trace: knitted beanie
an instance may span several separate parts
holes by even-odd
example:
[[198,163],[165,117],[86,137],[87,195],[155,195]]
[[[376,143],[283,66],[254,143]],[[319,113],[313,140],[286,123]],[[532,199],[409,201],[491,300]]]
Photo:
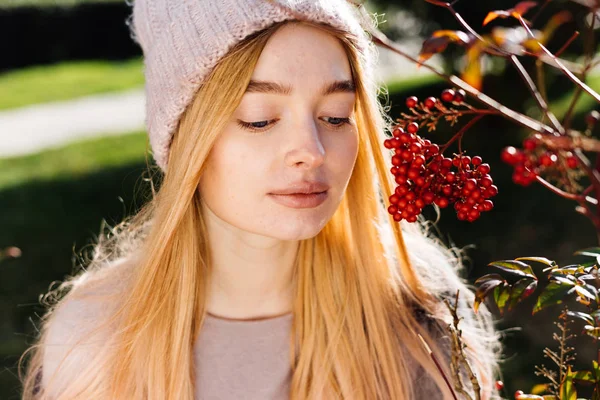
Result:
[[169,147],[180,118],[202,83],[219,60],[237,43],[249,35],[280,21],[302,18],[327,24],[350,33],[358,38],[358,45],[365,73],[371,76],[376,52],[363,27],[372,22],[361,9],[345,0],[134,0],[130,26],[132,38],[142,48],[144,59],[145,95],[145,123],[155,161],[162,170],[166,172]]

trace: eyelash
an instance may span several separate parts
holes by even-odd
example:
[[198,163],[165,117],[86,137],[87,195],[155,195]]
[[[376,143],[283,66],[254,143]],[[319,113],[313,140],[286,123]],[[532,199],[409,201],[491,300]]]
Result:
[[[270,124],[262,127],[255,127],[252,125],[264,122],[270,123],[277,120],[262,121],[252,122],[250,123],[238,120],[238,125],[245,129],[255,132],[260,132],[266,130]],[[333,129],[340,129],[346,125],[350,123],[350,118],[343,118],[331,117],[331,119],[339,120],[342,122],[339,124],[331,124],[333,127]]]

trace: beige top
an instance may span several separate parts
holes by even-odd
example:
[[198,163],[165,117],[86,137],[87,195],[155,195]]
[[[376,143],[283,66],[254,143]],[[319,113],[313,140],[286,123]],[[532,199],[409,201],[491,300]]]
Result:
[[196,398],[200,400],[225,400],[234,399],[257,400],[281,400],[289,398],[289,389],[292,373],[290,366],[289,339],[292,326],[293,312],[274,317],[254,320],[240,320],[221,318],[207,313],[203,327],[194,349],[195,362],[197,370],[197,386]]
[[[278,316],[251,320],[228,319],[207,314],[201,331],[194,346],[194,360],[196,371],[197,400],[243,399],[248,400],[288,400],[292,375],[289,346],[292,329],[293,312]],[[96,358],[111,344],[100,331],[100,335],[93,335],[94,328],[112,314],[105,295],[114,291],[114,287],[85,290],[81,296],[64,299],[55,311],[43,349],[42,369],[38,375],[38,387],[48,387],[50,376],[58,370],[52,393],[46,393],[44,400],[69,398],[61,395],[66,387],[74,383],[77,387],[90,384],[85,380],[78,380],[83,368],[96,366]],[[414,382],[418,391],[414,399],[442,399],[431,377],[421,373],[423,368],[416,368]],[[417,319],[427,326],[431,322],[415,309]],[[68,351],[76,343],[73,353]],[[64,358],[66,363],[58,368]]]

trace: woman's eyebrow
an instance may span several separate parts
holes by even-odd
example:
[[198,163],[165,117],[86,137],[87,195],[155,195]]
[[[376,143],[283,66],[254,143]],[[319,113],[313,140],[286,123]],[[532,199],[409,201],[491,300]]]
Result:
[[[277,82],[265,81],[251,80],[246,90],[246,93],[261,93],[272,94],[287,95],[291,94],[293,88],[288,85],[283,85]],[[340,81],[335,81],[325,85],[320,91],[323,96],[335,93],[355,93],[356,89],[352,80],[342,80]]]

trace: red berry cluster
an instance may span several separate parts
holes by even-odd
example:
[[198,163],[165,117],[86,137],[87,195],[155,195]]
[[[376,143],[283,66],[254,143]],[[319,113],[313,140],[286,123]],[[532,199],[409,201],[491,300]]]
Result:
[[[501,159],[506,163],[514,167],[512,179],[514,183],[523,186],[528,186],[532,184],[540,173],[548,169],[556,168],[560,168],[559,159],[559,155],[552,151],[543,148],[540,144],[539,140],[534,137],[528,137],[523,142],[523,149],[518,149],[511,146],[504,148],[501,154]],[[572,153],[568,152],[564,156],[564,162],[567,168],[575,170],[578,166],[578,160]]]
[[[466,93],[463,89],[456,90],[450,88],[443,90],[440,96],[440,99],[445,102],[450,102],[458,104],[462,103],[465,99]],[[438,103],[438,99],[434,97],[428,97],[423,101],[422,106],[427,109],[433,109]],[[406,99],[406,106],[409,108],[414,108],[419,106],[419,99],[415,96],[411,96]]]
[[452,158],[443,157],[438,146],[416,134],[419,128],[418,123],[410,122],[404,130],[400,125],[393,128],[393,137],[384,141],[384,146],[395,151],[391,159],[392,167],[390,171],[395,177],[395,181],[398,185],[389,199],[390,203],[388,211],[396,221],[405,220],[409,222],[415,222],[425,206],[433,203],[444,209],[453,203],[459,220],[474,221],[480,217],[481,212],[490,211],[494,205],[489,199],[497,194],[498,190],[489,174],[491,166],[483,163],[480,156],[473,157],[456,155]]

